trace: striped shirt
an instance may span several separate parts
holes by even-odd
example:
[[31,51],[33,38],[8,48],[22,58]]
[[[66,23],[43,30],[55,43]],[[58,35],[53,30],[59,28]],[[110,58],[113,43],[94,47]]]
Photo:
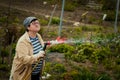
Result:
[[[33,38],[30,37],[30,40],[33,46],[33,54],[35,54],[39,53],[39,51],[43,50],[42,46],[38,38],[39,37]],[[32,71],[32,75],[36,75],[36,74],[40,73],[40,71],[42,68],[43,60],[40,60],[39,64],[38,64],[34,70]],[[35,65],[36,64],[32,64],[32,69]]]

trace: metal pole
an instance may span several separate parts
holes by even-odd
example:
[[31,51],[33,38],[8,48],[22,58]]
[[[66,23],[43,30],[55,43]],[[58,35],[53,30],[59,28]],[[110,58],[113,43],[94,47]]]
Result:
[[51,12],[51,16],[48,24],[48,29],[50,25],[53,17],[53,15],[56,9],[57,5],[57,3],[54,8],[52,14]]
[[[1,51],[2,43],[2,39],[0,39],[0,57],[3,57],[1,55]],[[0,63],[1,63],[1,62],[0,61]]]
[[59,31],[58,35],[61,36],[62,24],[63,15],[64,11],[65,0],[63,0],[62,5],[62,10],[60,20]]
[[116,34],[118,30],[117,29],[117,22],[118,18],[119,6],[119,0],[117,0],[116,13],[116,15],[114,27],[115,32]]

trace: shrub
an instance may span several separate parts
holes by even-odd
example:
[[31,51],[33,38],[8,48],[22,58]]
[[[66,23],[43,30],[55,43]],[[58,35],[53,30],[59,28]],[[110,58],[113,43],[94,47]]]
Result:
[[97,30],[99,26],[82,26],[82,31],[96,31]]
[[87,57],[86,55],[80,54],[73,54],[72,56],[71,54],[71,58],[73,61],[80,62],[85,62],[85,61]]
[[109,58],[107,58],[103,60],[102,63],[107,70],[109,70],[113,69],[115,65],[113,60]]
[[68,60],[66,59],[71,59],[72,53],[68,51],[69,52],[64,53],[65,59]]
[[72,59],[74,61],[81,62],[85,62],[86,59],[88,59],[94,63],[98,64],[98,63],[103,61],[107,58],[109,58],[112,53],[111,53],[109,48],[96,45],[91,43],[92,44],[88,44],[87,43],[83,44],[76,46],[76,50],[72,53],[69,52],[65,53],[65,57],[68,59]]
[[98,59],[101,61],[109,57],[111,53],[109,48],[103,47],[100,48],[100,49],[96,51],[96,54],[98,54]]
[[57,44],[59,45],[55,45],[49,48],[50,52],[56,52],[65,53],[69,51],[72,52],[76,49],[74,47],[67,44]]
[[49,37],[53,37],[59,35],[55,32],[52,31],[48,33]]
[[55,24],[59,24],[60,23],[60,19],[58,17],[53,17],[52,20],[52,22],[50,23]]
[[45,70],[46,72],[51,74],[51,77],[48,79],[46,80],[58,80],[62,78],[62,75],[60,75],[66,72],[66,70],[63,64],[53,63],[47,63],[45,67]]
[[96,80],[96,75],[95,75],[91,72],[83,68],[83,69],[80,70],[80,71],[76,69],[74,70],[73,68],[73,70],[63,74],[63,78],[66,80]]
[[82,44],[77,46],[75,52],[74,50],[74,55],[73,53],[69,53],[69,52],[64,55],[67,57],[69,58],[67,59],[72,59],[73,61],[80,62],[85,62],[86,59],[90,59],[91,56],[92,58],[93,53],[95,50],[93,49],[96,49],[94,44]]
[[41,25],[47,25],[48,23],[48,21],[44,19],[39,19]]
[[65,5],[65,10],[68,11],[74,11],[76,7],[75,6],[74,4],[70,2],[66,2]]
[[57,74],[55,73],[59,74],[64,73],[66,70],[63,64],[56,64],[52,67],[52,71],[56,72],[54,73]]
[[76,70],[74,70],[63,74],[63,76],[64,80],[80,80],[80,73]]
[[78,32],[82,32],[82,29],[80,27],[76,27],[75,26],[74,31],[78,33]]
[[46,62],[44,67],[44,71],[42,75],[45,76],[47,72],[48,73],[51,73],[52,71],[52,63],[50,62]]

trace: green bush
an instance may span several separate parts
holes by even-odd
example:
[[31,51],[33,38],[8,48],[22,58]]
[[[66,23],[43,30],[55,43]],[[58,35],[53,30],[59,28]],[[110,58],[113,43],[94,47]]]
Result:
[[65,57],[66,59],[70,59],[77,62],[85,62],[86,59],[88,59],[94,63],[98,64],[99,63],[105,60],[105,59],[110,57],[112,53],[111,53],[109,48],[100,46],[95,44],[90,43],[92,44],[84,43],[86,44],[82,44],[75,47],[77,48],[72,50],[75,50],[70,52],[69,51],[65,53]]
[[68,51],[69,52],[64,53],[65,59],[68,60],[66,59],[71,59],[72,53]]
[[58,17],[53,17],[52,20],[52,22],[50,23],[55,24],[59,24],[60,23],[60,19]]
[[76,32],[82,32],[82,29],[79,27],[75,27],[74,30]]
[[39,19],[41,25],[47,25],[48,23],[48,21],[44,19]]
[[100,63],[99,62],[98,57],[98,53],[97,55],[94,51],[93,54],[91,54],[90,58],[89,56],[90,61],[96,64]]
[[63,78],[66,80],[96,80],[96,75],[95,75],[91,72],[85,69],[81,69],[81,71],[77,70],[78,69],[74,70],[73,68],[73,70],[63,74]]
[[[83,53],[84,56],[86,56],[86,59],[90,59],[92,62],[97,63],[98,61],[98,55],[94,52],[98,49],[97,48],[95,44],[82,44],[84,45],[80,45],[78,48],[78,53],[80,53],[78,54]],[[79,49],[80,49],[80,50],[79,51]]]
[[49,37],[53,37],[58,35],[56,32],[52,31],[48,33]]
[[98,27],[99,26],[82,26],[82,31],[97,31]]
[[51,75],[51,77],[48,77],[50,78],[46,80],[58,80],[62,78],[62,74],[66,72],[66,70],[63,64],[54,63],[50,63],[48,61],[45,67],[45,72],[52,74]]
[[87,57],[86,55],[80,54],[73,54],[72,56],[71,54],[71,58],[73,61],[80,62],[85,62],[85,61]]
[[114,60],[111,59],[111,58],[107,58],[103,60],[102,63],[107,70],[110,70],[114,68],[115,64],[114,65]]
[[63,64],[56,64],[52,67],[52,71],[56,74],[57,72],[57,74],[61,74],[65,72],[66,70]]
[[110,56],[111,54],[111,52],[109,48],[103,47],[102,48],[98,54],[99,58],[99,60],[102,60]]
[[47,62],[45,68],[45,72],[47,72],[53,74],[61,74],[65,72],[66,72],[66,70],[63,64],[55,63],[53,63]]
[[70,52],[65,53],[65,58],[70,59],[77,62],[85,62],[86,59],[90,59],[91,56],[95,50],[93,49],[95,49],[95,45],[93,44],[82,44],[75,47],[77,48],[72,50],[75,50]]
[[69,51],[70,52],[72,52],[76,49],[74,47],[67,44],[57,44],[59,45],[55,45],[49,48],[49,51],[52,52],[56,52],[65,53]]
[[64,79],[65,80],[80,80],[80,73],[76,70],[72,70],[74,71],[67,72],[62,75]]
[[19,18],[15,17],[14,22],[15,23],[19,23],[20,22]]
[[78,53],[84,52],[82,53],[87,56],[87,55],[90,56],[93,52],[96,46],[94,45],[96,44],[92,44],[87,43],[77,46]]
[[73,3],[69,2],[66,2],[65,5],[65,9],[64,7],[65,11],[74,11],[76,7]]

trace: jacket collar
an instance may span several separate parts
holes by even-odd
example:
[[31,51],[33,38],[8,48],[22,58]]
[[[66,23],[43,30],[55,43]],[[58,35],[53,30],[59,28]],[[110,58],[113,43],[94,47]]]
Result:
[[24,37],[25,35],[25,40],[30,43],[31,43],[28,33],[29,32],[25,32]]
[[[27,42],[31,43],[28,32],[24,32],[26,33],[24,35]],[[42,39],[40,35],[40,34],[37,33],[38,38],[40,41],[42,46],[44,46],[44,44]]]

